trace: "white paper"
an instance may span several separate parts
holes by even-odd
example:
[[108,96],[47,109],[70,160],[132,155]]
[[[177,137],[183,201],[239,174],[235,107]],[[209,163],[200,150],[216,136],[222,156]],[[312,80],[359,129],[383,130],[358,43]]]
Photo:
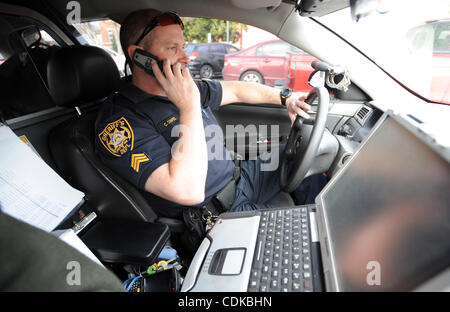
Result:
[[50,167],[40,158],[24,143],[17,137],[9,127],[5,126],[0,126],[0,209],[4,212],[18,219],[48,232],[52,231],[82,200],[84,196],[83,193],[73,188],[66,182]]

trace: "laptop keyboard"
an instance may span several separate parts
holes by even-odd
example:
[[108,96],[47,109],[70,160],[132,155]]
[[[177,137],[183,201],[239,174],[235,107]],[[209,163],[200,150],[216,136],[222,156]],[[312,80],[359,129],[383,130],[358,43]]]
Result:
[[296,207],[298,208],[276,210],[262,211],[259,227],[257,241],[248,288],[248,291],[262,292],[299,291],[313,291],[312,287],[310,249],[310,241],[308,215],[308,210],[304,207]]

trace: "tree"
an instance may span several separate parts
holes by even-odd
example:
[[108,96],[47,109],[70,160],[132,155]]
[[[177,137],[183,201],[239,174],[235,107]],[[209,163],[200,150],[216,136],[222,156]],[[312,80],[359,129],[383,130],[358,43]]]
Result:
[[[208,42],[208,33],[210,33],[212,42],[227,42],[227,25],[226,21],[214,19],[200,18],[183,18],[184,27],[184,34],[187,42]],[[241,31],[247,29],[247,25],[241,24],[234,22],[229,22],[229,41],[233,43],[238,41],[242,35]]]

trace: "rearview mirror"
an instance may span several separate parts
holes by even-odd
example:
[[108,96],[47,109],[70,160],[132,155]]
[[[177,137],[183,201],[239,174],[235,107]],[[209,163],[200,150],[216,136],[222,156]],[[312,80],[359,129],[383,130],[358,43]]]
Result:
[[28,27],[21,32],[21,37],[23,40],[27,48],[31,47],[35,45],[40,42],[41,38],[41,34],[39,29],[38,27],[33,25]]

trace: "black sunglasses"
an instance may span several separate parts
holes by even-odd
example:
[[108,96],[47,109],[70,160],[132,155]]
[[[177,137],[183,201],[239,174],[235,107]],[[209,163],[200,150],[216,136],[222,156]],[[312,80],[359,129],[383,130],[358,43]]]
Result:
[[182,30],[184,29],[184,25],[182,21],[178,15],[175,12],[169,11],[160,14],[154,17],[144,29],[144,30],[137,40],[136,39],[135,45],[139,45],[139,44],[146,35],[157,26],[166,26],[176,24],[180,25]]

